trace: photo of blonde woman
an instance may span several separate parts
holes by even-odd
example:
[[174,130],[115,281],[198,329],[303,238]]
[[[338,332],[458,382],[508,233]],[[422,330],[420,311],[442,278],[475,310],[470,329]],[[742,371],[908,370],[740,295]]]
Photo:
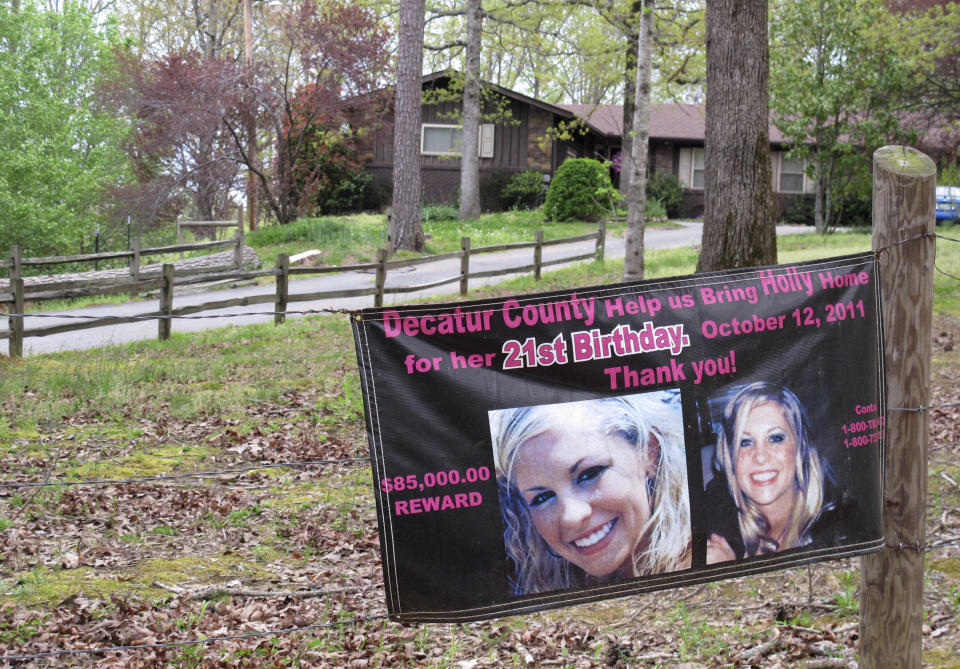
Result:
[[691,531],[681,408],[678,391],[664,391],[619,397],[489,411],[507,554],[515,569],[510,579],[510,595],[521,595],[608,582],[689,568],[691,555]]

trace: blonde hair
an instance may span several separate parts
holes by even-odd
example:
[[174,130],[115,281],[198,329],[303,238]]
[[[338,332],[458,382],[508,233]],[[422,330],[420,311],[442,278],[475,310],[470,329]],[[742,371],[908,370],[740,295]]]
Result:
[[[769,553],[805,545],[811,543],[810,529],[821,513],[824,499],[824,466],[812,441],[807,414],[796,395],[787,388],[768,382],[756,382],[741,387],[729,401],[724,411],[721,433],[717,442],[717,458],[726,476],[728,487],[738,510],[739,524],[747,556]],[[781,546],[771,535],[770,524],[758,505],[743,492],[737,482],[737,450],[743,434],[747,417],[753,408],[764,403],[774,403],[780,407],[796,441],[794,486],[796,494]]]
[[637,551],[633,555],[635,575],[647,575],[677,570],[689,566],[691,546],[690,515],[682,421],[677,390],[560,404],[535,406],[489,412],[503,521],[506,551],[516,568],[510,579],[510,592],[517,595],[575,587],[592,579],[582,569],[555,554],[534,526],[527,503],[515,486],[513,476],[518,453],[527,441],[555,427],[557,411],[565,412],[576,407],[585,409],[596,418],[597,427],[603,434],[620,436],[637,449],[639,458],[657,458],[656,474],[648,479],[646,494],[650,497],[651,517],[643,529]]

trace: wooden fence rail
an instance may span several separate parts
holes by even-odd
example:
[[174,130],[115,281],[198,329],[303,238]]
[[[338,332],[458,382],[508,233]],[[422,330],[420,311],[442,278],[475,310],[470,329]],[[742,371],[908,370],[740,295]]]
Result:
[[[412,293],[459,282],[460,295],[468,294],[469,280],[531,272],[539,281],[542,267],[603,257],[606,237],[605,223],[601,223],[597,232],[544,242],[541,231],[537,231],[534,241],[471,248],[468,236],[462,239],[461,250],[444,254],[397,260],[387,260],[387,251],[380,249],[377,262],[331,267],[290,267],[288,255],[280,255],[274,268],[258,270],[241,269],[242,235],[238,233],[234,241],[199,243],[141,249],[137,243],[131,251],[77,256],[61,256],[41,258],[21,258],[19,248],[15,246],[0,267],[11,267],[11,279],[7,290],[0,289],[0,305],[9,305],[8,327],[0,330],[0,340],[9,339],[9,356],[22,357],[24,339],[151,319],[158,319],[158,337],[162,340],[170,337],[172,318],[210,311],[263,304],[274,304],[274,324],[282,324],[289,303],[329,299],[373,296],[375,306],[382,306],[384,296]],[[131,316],[108,316],[28,329],[24,327],[25,303],[123,293],[136,294],[158,290],[159,302],[158,309]],[[105,258],[131,258],[130,273],[125,277],[75,279],[25,286],[21,273],[21,267],[107,259]],[[219,300],[177,308],[173,304],[175,287],[225,281],[248,280],[273,276],[276,284],[271,292],[259,295]],[[140,266],[140,258],[147,255],[166,254],[189,250],[221,248],[234,245],[237,250],[235,263],[197,269],[176,269],[172,264]],[[375,273],[374,286],[365,288],[289,294],[290,276],[316,275],[349,271],[371,271]],[[452,276],[413,286],[387,286],[388,272],[446,259],[460,259],[460,271]],[[533,263],[501,269],[470,272],[470,259],[473,255],[519,249],[532,249]],[[546,261],[541,258],[543,247],[596,239],[596,250],[590,253],[566,256]]]

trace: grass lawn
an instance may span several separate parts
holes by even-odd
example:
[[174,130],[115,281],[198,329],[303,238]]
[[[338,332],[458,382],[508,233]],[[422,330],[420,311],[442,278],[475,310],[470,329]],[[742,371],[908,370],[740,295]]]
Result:
[[[73,666],[81,661],[106,666],[444,666],[448,667],[551,666],[730,666],[798,666],[811,657],[853,659],[857,645],[858,561],[851,560],[487,622],[462,625],[398,625],[375,618],[384,611],[371,472],[366,462],[255,468],[271,464],[363,457],[368,454],[353,342],[346,316],[293,319],[284,324],[228,328],[109,348],[0,361],[0,481],[115,480],[220,470],[226,474],[73,487],[0,488],[0,648],[7,653],[187,640],[319,624],[308,632],[227,640],[205,645],[126,651],[114,657],[53,657],[36,666]],[[947,546],[927,554],[925,665],[955,668],[960,645],[960,548]],[[956,410],[932,411],[928,539],[958,535],[960,521],[960,423]],[[960,352],[951,345],[960,335],[960,280],[936,274],[933,402],[960,402]],[[540,283],[524,277],[472,294],[472,298],[620,282],[623,262],[607,261],[545,274]],[[868,233],[781,236],[779,261],[791,262],[870,249]],[[690,248],[650,252],[645,259],[650,278],[692,273],[697,254]],[[359,220],[343,229],[342,260],[359,259],[378,244],[376,221]],[[475,246],[502,242],[514,225],[530,232],[541,224],[520,217],[488,220],[469,232]],[[433,253],[458,248],[463,228],[441,223],[430,230]],[[939,239],[937,267],[960,275],[960,244]],[[257,248],[286,253],[315,241],[271,239]],[[592,230],[592,226],[544,226],[548,238]],[[774,638],[778,641],[749,663],[738,656]],[[938,233],[958,238],[958,227],[940,227]],[[208,585],[221,588],[208,596],[192,596]],[[355,624],[339,624],[353,616],[374,618]],[[289,596],[293,591],[317,591],[311,597]],[[262,592],[259,596],[236,594],[240,588]]]

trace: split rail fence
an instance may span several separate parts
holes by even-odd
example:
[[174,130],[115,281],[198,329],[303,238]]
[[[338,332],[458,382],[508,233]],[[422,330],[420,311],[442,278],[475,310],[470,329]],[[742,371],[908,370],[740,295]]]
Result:
[[[22,357],[24,339],[145,320],[158,319],[158,339],[168,339],[171,332],[171,319],[208,311],[261,304],[274,304],[274,323],[283,323],[289,303],[331,299],[373,296],[375,306],[382,306],[385,295],[412,293],[459,282],[460,295],[467,295],[469,280],[529,272],[539,281],[543,267],[595,258],[603,261],[606,238],[606,223],[601,222],[596,232],[547,241],[538,229],[533,241],[472,248],[469,237],[462,237],[460,250],[451,253],[390,261],[386,249],[379,249],[377,262],[329,267],[291,267],[288,254],[280,254],[273,269],[243,270],[243,232],[238,230],[233,240],[197,243],[141,249],[136,242],[130,251],[83,255],[23,258],[19,247],[14,245],[7,259],[0,259],[0,269],[10,268],[9,286],[0,288],[0,303],[8,312],[8,327],[0,330],[0,340],[9,339],[9,356]],[[136,294],[159,291],[158,309],[134,315],[94,317],[45,327],[24,328],[25,308],[28,303],[124,293]],[[274,277],[274,292],[173,308],[174,287],[229,281],[254,280],[263,277]],[[25,283],[22,268],[129,258],[129,275],[122,278],[74,278],[56,282]],[[366,271],[375,273],[374,285],[365,288],[290,294],[289,278],[345,272]],[[181,269],[172,264],[153,264],[141,268],[140,259],[146,256],[234,247],[234,262],[197,269]],[[392,287],[386,285],[389,271],[455,258],[460,258],[460,270],[458,274],[425,284]],[[470,272],[470,258],[475,255],[530,248],[534,255],[531,263],[507,268]],[[542,250],[546,247],[595,240],[595,249],[591,252],[544,260]]]

